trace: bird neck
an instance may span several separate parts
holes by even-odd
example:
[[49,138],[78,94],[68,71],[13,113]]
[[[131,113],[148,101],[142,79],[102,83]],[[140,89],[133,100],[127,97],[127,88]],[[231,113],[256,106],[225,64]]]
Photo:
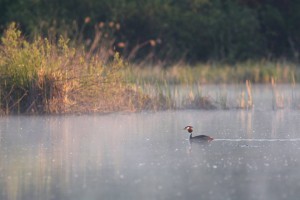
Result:
[[192,137],[192,132],[190,135],[190,140]]

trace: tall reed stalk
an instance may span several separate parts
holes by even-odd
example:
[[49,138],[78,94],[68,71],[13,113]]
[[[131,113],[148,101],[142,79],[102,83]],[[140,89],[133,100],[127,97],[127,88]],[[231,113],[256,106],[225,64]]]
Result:
[[276,85],[274,78],[272,77],[271,81],[272,93],[272,106],[273,110],[282,109],[284,108],[284,96],[281,94],[279,92]]

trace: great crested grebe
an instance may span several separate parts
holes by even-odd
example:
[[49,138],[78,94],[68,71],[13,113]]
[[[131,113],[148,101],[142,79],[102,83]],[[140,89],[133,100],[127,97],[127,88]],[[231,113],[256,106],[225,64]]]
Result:
[[213,140],[214,138],[211,137],[206,135],[202,135],[194,136],[194,137],[192,136],[193,128],[192,126],[187,126],[183,129],[186,130],[190,133],[190,140],[196,140],[203,141],[207,141],[209,142]]

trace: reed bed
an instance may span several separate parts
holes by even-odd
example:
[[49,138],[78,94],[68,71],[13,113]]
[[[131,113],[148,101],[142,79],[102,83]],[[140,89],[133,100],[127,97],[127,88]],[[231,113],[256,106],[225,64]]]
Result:
[[220,85],[216,86],[212,89],[207,89],[207,85],[197,84],[188,84],[184,85],[172,84],[161,86],[158,84],[154,85],[150,84],[141,84],[140,89],[143,94],[148,94],[150,99],[156,99],[158,104],[162,104],[157,108],[170,109],[196,109],[211,110],[220,109],[224,110],[233,109],[252,109],[254,105],[252,91],[252,87],[250,81],[247,80],[244,84],[235,86],[241,92],[234,92],[236,93],[234,97],[230,96],[226,88]]
[[[233,66],[210,63],[191,66],[179,64],[165,68],[158,66],[145,67],[130,65],[123,60],[117,52],[113,54],[104,52],[111,52],[112,46],[101,47],[96,35],[91,49],[80,47],[74,48],[69,45],[69,40],[62,37],[50,42],[47,38],[38,37],[32,42],[28,42],[22,35],[13,22],[7,29],[1,39],[0,50],[0,110],[1,114],[42,113],[80,113],[126,111],[133,112],[146,110],[189,109],[252,109],[254,105],[252,87],[252,83],[266,83],[272,85],[273,97],[272,105],[274,109],[284,108],[285,99],[278,91],[275,83],[291,83],[294,88],[300,74],[296,64],[281,62],[275,63],[264,61],[256,63],[248,62],[237,64]],[[203,84],[233,84],[243,85],[238,94],[234,97],[235,101],[230,101],[228,91],[222,90],[213,96],[211,92],[203,92]],[[297,95],[293,93],[292,102],[295,108],[299,105]]]
[[[294,88],[300,74],[300,71],[296,64],[284,62],[272,62],[268,61],[252,62],[251,61],[233,65],[205,64],[199,64],[194,66],[190,66],[182,64],[175,65],[170,67],[163,68],[159,66],[132,66],[127,68],[122,72],[127,82],[138,85],[142,88],[143,93],[147,94],[153,98],[159,94],[164,94],[170,103],[170,109],[225,109],[252,109],[254,106],[252,84],[259,84],[270,85],[272,90],[273,100],[270,104],[275,109],[280,109],[284,108],[285,96],[279,93],[274,82],[275,78],[277,83],[282,84],[290,84]],[[241,85],[240,92],[235,96],[233,101],[229,97],[226,89],[222,90],[215,95],[213,91],[204,93],[201,88],[210,84],[217,85],[227,84]],[[293,108],[298,108],[299,102],[295,93],[292,98]]]
[[180,63],[169,67],[164,68],[158,65],[156,66],[139,66],[133,65],[129,67],[123,73],[127,76],[127,81],[135,83],[145,82],[150,83],[160,83],[167,82],[173,84],[193,84],[197,83],[204,84],[237,84],[244,83],[248,80],[255,84],[260,83],[267,84],[271,83],[272,78],[275,78],[278,83],[290,83],[299,81],[300,73],[299,67],[296,63],[264,61],[263,60],[258,62],[253,62],[249,61],[232,65],[217,63],[219,64],[209,63],[197,64],[192,66]]

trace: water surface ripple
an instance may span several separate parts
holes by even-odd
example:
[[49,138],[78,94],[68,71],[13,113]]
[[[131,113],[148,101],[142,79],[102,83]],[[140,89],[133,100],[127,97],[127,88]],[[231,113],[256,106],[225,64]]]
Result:
[[[124,200],[141,199],[205,199],[222,200],[227,199],[238,200],[293,199],[298,200],[300,195],[300,122],[300,113],[293,110],[265,111],[255,110],[200,111],[190,110],[171,112],[144,113],[70,116],[16,116],[0,118],[0,200],[30,200],[34,199],[53,200],[77,200],[120,199]],[[205,134],[217,138],[211,142],[189,142],[189,134],[182,129],[187,125],[193,125],[195,134]]]

